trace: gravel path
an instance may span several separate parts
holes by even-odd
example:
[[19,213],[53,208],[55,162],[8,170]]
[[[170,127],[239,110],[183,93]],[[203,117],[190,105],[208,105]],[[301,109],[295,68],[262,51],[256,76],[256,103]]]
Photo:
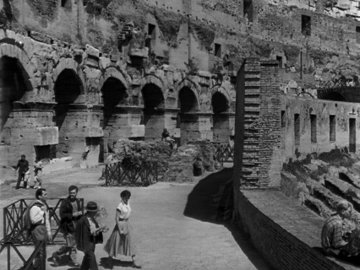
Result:
[[[216,210],[216,203],[221,195],[221,185],[231,174],[230,169],[222,172],[210,175],[201,180],[197,180],[193,183],[178,184],[174,183],[158,183],[149,187],[128,187],[132,194],[131,203],[133,211],[131,222],[134,229],[133,237],[137,247],[138,258],[144,269],[162,270],[201,269],[218,270],[227,269],[232,270],[269,269],[245,238],[230,227],[215,222]],[[107,209],[108,214],[104,221],[110,228],[109,232],[104,235],[105,241],[109,236],[114,225],[115,209],[119,201],[119,193],[125,188],[97,186],[102,182],[98,181],[100,169],[91,169],[47,176],[45,183],[50,197],[66,196],[66,187],[71,184],[78,184],[81,188],[78,196],[83,197],[85,201],[94,200]],[[33,196],[34,190],[15,190],[8,186],[2,186],[0,191],[1,199],[0,203],[2,207],[17,198]],[[128,264],[119,262],[114,265],[109,262],[101,244],[96,247],[97,259],[101,269],[133,269]],[[47,269],[72,270],[78,269],[67,266],[53,267],[49,262]],[[1,252],[0,257],[0,268],[5,269],[6,252]],[[20,266],[19,262],[14,252],[12,252],[12,264]],[[32,247],[20,248],[24,254],[30,254]],[[48,256],[58,247],[49,245],[48,250]],[[79,260],[83,256],[80,251]],[[2,232],[2,221],[0,227]]]

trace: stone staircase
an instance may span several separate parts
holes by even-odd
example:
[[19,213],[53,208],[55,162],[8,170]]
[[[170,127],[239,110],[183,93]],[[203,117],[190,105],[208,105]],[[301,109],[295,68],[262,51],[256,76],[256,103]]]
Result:
[[259,154],[259,146],[260,130],[256,126],[260,116],[260,70],[250,70],[245,71],[245,102],[244,127],[245,131],[244,136],[243,164],[242,171],[244,180],[247,186],[257,186],[259,178],[258,174]]

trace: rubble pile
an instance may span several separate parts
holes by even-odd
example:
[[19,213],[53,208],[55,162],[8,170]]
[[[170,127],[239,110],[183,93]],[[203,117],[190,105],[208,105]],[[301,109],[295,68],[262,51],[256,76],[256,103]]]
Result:
[[287,195],[298,199],[301,204],[304,205],[317,214],[325,218],[329,217],[335,210],[336,205],[339,200],[345,199],[353,205],[353,213],[347,225],[353,227],[360,224],[360,179],[359,175],[360,169],[360,159],[356,156],[340,149],[336,149],[329,152],[318,155],[309,155],[303,160],[290,161],[283,166],[281,184],[282,191]]

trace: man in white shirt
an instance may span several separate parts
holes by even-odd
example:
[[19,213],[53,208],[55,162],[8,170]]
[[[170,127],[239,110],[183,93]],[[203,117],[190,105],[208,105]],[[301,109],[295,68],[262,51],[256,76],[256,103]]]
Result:
[[39,244],[42,244],[40,251],[35,259],[33,264],[35,268],[39,268],[41,264],[45,265],[46,260],[46,242],[52,239],[51,229],[49,219],[49,213],[48,208],[46,203],[47,195],[46,189],[41,188],[36,191],[35,196],[37,200],[30,206],[30,210],[31,234],[35,247]]

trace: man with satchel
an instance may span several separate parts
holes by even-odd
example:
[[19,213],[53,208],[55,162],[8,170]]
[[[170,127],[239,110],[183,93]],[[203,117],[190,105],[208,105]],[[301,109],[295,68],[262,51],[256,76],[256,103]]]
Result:
[[46,255],[46,245],[47,241],[51,241],[52,237],[50,224],[49,219],[49,213],[48,208],[46,203],[47,195],[46,189],[41,188],[36,191],[35,196],[37,200],[29,206],[28,210],[24,214],[24,225],[25,229],[32,238],[35,248],[40,245],[40,250],[38,254],[34,259],[33,264],[34,269],[45,269]]

